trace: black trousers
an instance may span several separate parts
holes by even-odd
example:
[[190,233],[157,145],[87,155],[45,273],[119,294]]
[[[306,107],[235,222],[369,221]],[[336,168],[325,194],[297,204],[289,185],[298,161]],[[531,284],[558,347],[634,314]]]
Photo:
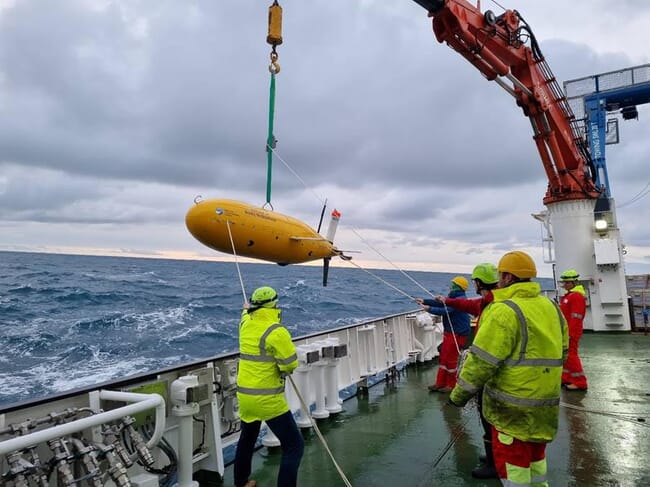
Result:
[[[281,415],[266,421],[267,425],[280,440],[282,452],[282,456],[277,483],[277,487],[295,487],[297,483],[298,468],[304,451],[304,441],[290,410]],[[234,466],[234,482],[237,487],[243,486],[248,482],[252,466],[252,458],[262,421],[256,421],[248,423],[242,421],[240,438],[237,445]]]

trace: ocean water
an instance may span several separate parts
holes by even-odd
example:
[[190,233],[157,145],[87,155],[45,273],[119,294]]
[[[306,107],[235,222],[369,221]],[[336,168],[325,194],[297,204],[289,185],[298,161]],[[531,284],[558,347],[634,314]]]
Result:
[[[235,263],[65,255],[0,251],[0,406],[117,378],[132,375],[236,350],[239,318],[243,301],[242,288]],[[330,269],[328,287],[322,287],[322,268],[309,266],[279,266],[272,264],[240,264],[243,285],[248,295],[257,287],[268,284],[278,291],[285,325],[295,337],[360,321],[413,310],[417,307],[408,296],[427,297],[419,285],[435,294],[446,293],[453,274],[426,272],[409,272],[408,277],[398,270],[369,270],[335,267]]]
[[[237,267],[233,263],[0,252],[0,405],[35,398],[53,393],[237,350],[237,331],[243,298]],[[328,287],[322,287],[322,271],[320,267],[264,264],[240,264],[243,284],[247,294],[260,285],[271,285],[279,292],[284,323],[295,337],[367,319],[415,309],[415,304],[402,294],[359,268],[330,268]],[[373,271],[372,273],[411,296],[423,296],[423,291],[397,270]],[[433,292],[444,292],[451,275],[417,272],[408,275]]]

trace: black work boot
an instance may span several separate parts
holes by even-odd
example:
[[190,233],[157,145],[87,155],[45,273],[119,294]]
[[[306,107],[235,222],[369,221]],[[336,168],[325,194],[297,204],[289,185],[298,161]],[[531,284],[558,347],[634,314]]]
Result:
[[484,441],[485,448],[486,452],[485,458],[485,462],[478,467],[474,469],[471,473],[472,477],[480,479],[485,479],[498,478],[498,474],[495,467],[493,454],[492,452],[491,441]]

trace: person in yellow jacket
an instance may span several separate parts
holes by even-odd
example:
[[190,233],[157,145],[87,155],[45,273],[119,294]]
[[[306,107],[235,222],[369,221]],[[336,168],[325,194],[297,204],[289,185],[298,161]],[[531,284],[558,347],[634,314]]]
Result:
[[530,280],[538,274],[534,261],[528,254],[520,251],[513,251],[505,254],[498,263],[499,281],[498,289],[493,291],[494,300],[482,313],[480,327],[463,366],[455,388],[451,392],[449,400],[452,405],[462,406],[483,387],[483,414],[492,427],[492,445],[496,469],[503,484],[522,486],[547,486],[545,448],[556,436],[558,425],[562,370],[568,347],[567,324],[559,308],[554,302],[540,294],[540,285]]
[[240,353],[237,380],[237,394],[241,424],[241,431],[236,450],[234,468],[234,481],[236,486],[255,487],[257,482],[249,479],[251,471],[252,458],[262,421],[266,423],[281,442],[282,456],[277,483],[277,487],[295,487],[297,483],[297,475],[304,448],[304,440],[297,426],[284,395],[285,377],[297,367],[298,363],[295,346],[287,329],[280,324],[281,312],[277,307],[278,295],[273,288],[266,286],[257,289],[252,293],[250,304],[245,303],[241,318],[239,336]]

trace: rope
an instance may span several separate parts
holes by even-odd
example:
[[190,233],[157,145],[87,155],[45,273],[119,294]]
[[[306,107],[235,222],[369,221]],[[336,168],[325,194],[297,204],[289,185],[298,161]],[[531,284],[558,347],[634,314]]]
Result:
[[[389,259],[375,248],[354,229],[351,227],[352,232],[372,250],[379,255],[401,273],[422,290],[432,297],[434,296],[430,291],[409,275],[403,270],[397,266]],[[325,204],[324,200],[317,195],[281,156],[277,152],[274,148],[270,148],[270,153],[272,152],[299,181],[304,185],[306,189],[310,190],[321,203]],[[415,298],[371,272],[352,261],[348,261],[353,265],[367,273],[411,300],[415,300]],[[446,315],[452,329],[452,334],[457,352],[460,354],[461,352],[456,336],[453,330],[453,325],[450,318],[448,308],[443,302]]]
[[281,161],[284,165],[303,185],[305,189],[309,190],[323,206],[327,201],[323,199],[309,187],[306,183],[298,174],[279,154],[273,146],[270,150],[272,151],[275,158]]
[[[464,429],[470,418],[469,417],[463,421],[458,423],[454,428],[452,432],[452,437],[443,450],[436,459],[435,459],[431,468],[432,470],[436,468],[440,462],[455,443],[464,433]],[[446,405],[442,407],[450,407]]]
[[[314,419],[310,415],[310,420],[314,429],[331,459],[337,471],[338,471],[346,486],[352,487],[352,485],[347,478],[335,459],[325,439],[322,435]],[[232,248],[239,277],[241,287],[245,302],[247,300],[242,277],[240,270],[234,243],[230,229],[230,221],[227,220],[227,226]],[[288,375],[290,381],[294,389],[304,411],[309,411],[309,409],[306,405],[304,400],[300,394],[291,375]]]
[[[336,461],[325,439],[322,435],[314,419],[310,415],[310,420],[316,433],[330,457],[336,469],[347,487],[353,487]],[[227,226],[237,270],[243,295],[245,301],[247,300],[242,277],[232,235],[230,228],[231,221],[227,220]],[[291,375],[288,375],[289,379],[294,389],[304,411],[309,411],[309,409],[306,405],[304,400],[299,392]]]
[[388,286],[405,296],[411,300],[415,301],[415,298],[393,285],[389,283],[379,276],[360,266],[354,262],[352,261],[347,261],[356,267],[360,269],[374,277]]
[[[353,230],[351,231],[372,250],[378,254],[422,290],[432,297],[434,296],[431,292],[404,271],[397,266],[384,255],[375,248],[352,227],[347,227]],[[272,150],[275,158],[279,160],[292,174],[295,178],[299,180],[303,185],[322,205],[326,205],[326,200],[320,197],[298,174],[281,156],[273,147]],[[401,290],[390,284],[381,278],[364,269],[353,262],[349,261],[350,262],[357,267],[367,272],[382,282],[410,299],[414,300],[414,298]]]
[[640,421],[637,419],[630,418],[623,416],[625,414],[633,416],[641,417],[641,415],[634,413],[615,413],[604,411],[589,409],[564,402],[560,402],[561,406],[568,409],[571,409],[585,413],[589,413],[603,415],[612,417],[623,421],[627,421],[632,423],[646,428],[650,428],[650,424]]
[[[324,447],[331,459],[335,467],[342,479],[346,486],[352,487],[351,483],[347,478],[335,459],[325,439],[319,429],[313,417],[309,415],[310,420],[313,427],[318,437],[321,441]],[[304,411],[308,412],[309,410],[294,381],[292,375],[287,375],[290,381],[302,407]]]
[[[360,266],[354,262],[348,261],[349,262],[356,267],[364,271],[393,289],[405,296],[411,300],[415,301],[415,298],[393,285],[389,283],[379,276]],[[457,352],[460,356],[461,352],[460,347],[457,340],[456,335],[453,329],[453,325],[450,317],[448,308],[443,301],[443,306],[452,331],[452,335]],[[433,296],[429,291],[423,288],[428,294]]]
[[[422,290],[432,297],[434,296],[433,294],[413,278],[397,266],[384,255],[371,245],[353,228],[349,227],[357,237],[365,243],[365,244],[393,266],[394,268],[398,270]],[[297,179],[301,182],[306,189],[311,192],[316,199],[322,204],[325,205],[327,201],[322,198],[310,187],[306,183],[298,174],[281,156],[274,148],[269,148],[275,158],[279,160],[292,174]],[[385,280],[360,266],[352,261],[347,261],[356,267],[364,271],[411,300],[416,299],[400,289],[385,281]]]
[[244,302],[247,302],[247,297],[244,286],[242,276],[239,265],[238,261],[238,257],[236,251],[232,235],[230,228],[231,223],[228,219],[226,222],[232,249],[239,278],[241,288],[244,300]]
[[[282,9],[277,0],[274,0],[273,4],[269,7],[269,20],[267,42],[272,46],[272,50],[270,54],[271,63],[269,69],[271,76],[269,108],[269,116],[268,133],[266,146],[267,156],[267,173],[266,204],[272,208],[271,204],[272,162],[274,155],[279,158],[284,165],[289,169],[291,173],[301,181],[305,187],[309,189],[307,185],[289,165],[279,156],[275,150],[277,141],[274,136],[273,131],[275,99],[275,75],[280,72],[280,65],[277,63],[278,57],[276,49],[278,45],[282,44]],[[388,259],[365,241],[357,232],[353,230],[355,234],[371,248],[409,279],[426,292],[428,292],[424,287],[396,266]],[[325,205],[324,201],[314,193],[321,204]],[[399,290],[397,290],[411,299],[414,298]]]
[[419,287],[421,289],[427,293],[432,296],[432,294],[423,286],[404,271],[397,266],[368,242],[352,227],[352,232],[370,248],[383,258],[389,263],[397,270]]
[[447,318],[452,331],[452,336],[454,340],[455,346],[458,353],[460,355],[461,353],[453,326],[449,313],[448,308],[444,302],[442,302],[446,315]]
[[645,187],[629,200],[621,204],[617,205],[617,208],[620,209],[630,205],[650,194],[650,182],[643,186]]

